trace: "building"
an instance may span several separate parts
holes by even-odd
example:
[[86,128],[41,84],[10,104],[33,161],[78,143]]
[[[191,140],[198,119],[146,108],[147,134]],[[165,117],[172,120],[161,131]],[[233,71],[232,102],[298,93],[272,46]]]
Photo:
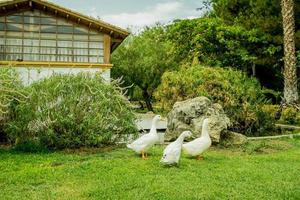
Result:
[[16,67],[21,74],[23,81],[28,84],[35,80],[48,76],[55,72],[60,73],[75,73],[83,71],[103,71],[103,75],[106,79],[110,80],[110,70],[112,66],[110,62],[110,55],[122,42],[129,34],[127,31],[97,19],[83,15],[44,0],[2,0],[0,3],[0,66],[9,66]]

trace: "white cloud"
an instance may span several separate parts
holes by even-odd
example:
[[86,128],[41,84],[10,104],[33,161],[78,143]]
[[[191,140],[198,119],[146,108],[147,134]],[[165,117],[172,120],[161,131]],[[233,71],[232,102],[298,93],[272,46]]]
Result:
[[[124,28],[131,27],[143,27],[143,26],[155,24],[157,22],[168,22],[174,19],[174,15],[175,17],[184,7],[182,3],[178,1],[172,1],[164,3],[159,3],[152,7],[147,8],[145,11],[142,11],[134,13],[124,13],[108,15],[101,16],[101,19],[107,22]],[[92,12],[93,14],[96,12]]]

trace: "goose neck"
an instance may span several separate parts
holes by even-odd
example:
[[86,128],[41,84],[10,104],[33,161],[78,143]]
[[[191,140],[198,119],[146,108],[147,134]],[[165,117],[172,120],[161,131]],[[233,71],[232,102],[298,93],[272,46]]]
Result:
[[154,122],[152,122],[152,125],[150,131],[152,133],[156,133],[157,129],[156,123]]
[[183,143],[185,136],[186,135],[181,134],[177,139],[176,141],[182,143]]

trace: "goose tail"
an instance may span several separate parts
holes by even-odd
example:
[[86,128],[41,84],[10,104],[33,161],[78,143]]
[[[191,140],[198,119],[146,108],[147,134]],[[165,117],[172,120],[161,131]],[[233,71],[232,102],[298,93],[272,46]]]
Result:
[[126,148],[132,149],[132,145],[130,144],[125,145],[128,147]]

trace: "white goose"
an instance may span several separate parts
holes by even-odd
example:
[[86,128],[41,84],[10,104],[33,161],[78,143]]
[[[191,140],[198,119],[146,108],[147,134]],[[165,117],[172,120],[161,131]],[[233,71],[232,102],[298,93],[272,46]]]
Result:
[[201,156],[200,155],[210,147],[212,142],[211,141],[208,130],[209,120],[207,117],[203,122],[202,129],[201,137],[198,138],[190,142],[186,143],[182,145],[183,151],[187,154],[191,156],[197,156],[197,159],[200,160],[204,158]]
[[178,163],[180,158],[181,152],[182,143],[183,143],[185,137],[189,137],[193,134],[189,131],[183,131],[180,136],[173,142],[168,145],[165,149],[163,153],[163,155],[160,162],[161,163],[165,165],[179,164]]
[[161,118],[161,116],[160,115],[156,115],[153,119],[152,121],[152,125],[149,133],[142,136],[136,140],[131,143],[132,144],[127,144],[127,147],[135,151],[136,153],[141,154],[142,154],[142,158],[145,159],[147,158],[147,150],[149,149],[155,144],[159,141],[159,137],[157,133],[156,127],[158,122]]

